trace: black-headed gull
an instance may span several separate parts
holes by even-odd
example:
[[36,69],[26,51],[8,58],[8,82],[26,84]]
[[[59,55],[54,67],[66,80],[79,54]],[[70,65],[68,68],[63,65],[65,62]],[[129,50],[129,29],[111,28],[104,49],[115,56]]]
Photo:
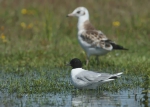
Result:
[[71,81],[75,88],[84,89],[95,89],[100,85],[103,83],[107,82],[112,81],[120,77],[122,75],[120,74],[124,74],[122,72],[114,74],[105,73],[101,73],[90,71],[83,69],[82,70],[82,65],[81,61],[77,58],[73,58],[75,59],[72,59],[68,65],[72,66],[71,75]]

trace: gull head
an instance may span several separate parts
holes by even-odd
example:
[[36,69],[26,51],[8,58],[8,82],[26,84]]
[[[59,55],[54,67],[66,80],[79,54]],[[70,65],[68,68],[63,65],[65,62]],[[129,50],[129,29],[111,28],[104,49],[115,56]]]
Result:
[[72,67],[73,69],[78,68],[82,68],[82,62],[77,58],[75,58],[71,60],[69,64],[66,64]]
[[79,18],[80,17],[87,17],[88,19],[89,15],[88,10],[84,7],[79,7],[77,8],[71,13],[66,16],[70,17],[74,16]]

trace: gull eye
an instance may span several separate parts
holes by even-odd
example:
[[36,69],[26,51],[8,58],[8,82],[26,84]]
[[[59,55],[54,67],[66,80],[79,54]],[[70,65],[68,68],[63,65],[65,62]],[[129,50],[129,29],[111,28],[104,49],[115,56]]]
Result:
[[77,11],[78,15],[80,12],[81,11]]

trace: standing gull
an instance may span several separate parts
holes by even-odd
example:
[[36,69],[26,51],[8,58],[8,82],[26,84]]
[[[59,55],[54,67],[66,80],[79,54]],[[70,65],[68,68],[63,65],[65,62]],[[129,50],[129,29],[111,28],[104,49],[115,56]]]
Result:
[[107,82],[112,81],[120,77],[122,73],[122,72],[114,74],[105,73],[101,73],[90,71],[83,69],[82,68],[82,64],[80,60],[76,58],[75,58],[73,59],[72,59],[68,65],[72,66],[71,75],[71,81],[75,88],[84,89],[95,89],[100,85],[103,83]]
[[100,30],[96,30],[90,22],[89,19],[89,14],[88,10],[84,7],[79,7],[77,8],[71,13],[67,15],[69,17],[74,16],[78,17],[78,22],[77,26],[78,30],[78,38],[77,36],[79,43],[86,53],[87,54],[86,65],[88,65],[90,56],[93,55],[95,55],[98,62],[98,56],[104,55],[105,54],[113,50],[128,50],[123,47],[119,45],[118,45],[114,42],[107,38]]

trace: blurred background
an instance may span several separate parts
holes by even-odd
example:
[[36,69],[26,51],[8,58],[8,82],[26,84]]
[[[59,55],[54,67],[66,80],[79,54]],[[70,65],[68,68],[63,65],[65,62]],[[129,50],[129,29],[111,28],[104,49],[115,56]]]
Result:
[[[75,0],[70,1],[66,0],[61,1],[59,0],[0,0],[0,51],[1,49],[0,56],[3,60],[2,63],[5,63],[6,55],[8,58],[11,54],[11,58],[14,57],[13,62],[17,58],[14,56],[20,56],[16,61],[22,58],[27,62],[32,62],[40,60],[47,60],[44,58],[48,58],[55,62],[57,61],[59,67],[64,63],[65,59],[69,60],[73,57],[78,57],[84,60],[85,54],[78,44],[76,36],[77,36],[77,18],[67,18],[66,15],[71,12],[77,7],[82,6],[86,7],[89,11],[90,15],[90,19],[93,24],[96,28],[100,30],[111,39],[130,50],[126,53],[126,59],[130,58],[127,54],[133,54],[139,56],[145,56],[145,59],[150,53],[149,49],[150,45],[149,43],[150,37],[150,11],[150,6],[149,0],[114,0],[116,1],[108,0],[85,0],[87,1]],[[110,57],[111,55],[120,54],[120,52],[118,53],[112,52],[104,58]],[[60,58],[60,63],[57,59]],[[122,55],[125,52],[121,52]]]
[[[131,106],[131,101],[133,106],[143,106],[148,107],[149,103],[150,71],[150,7],[150,0],[81,0],[14,0],[0,0],[0,97],[0,107],[6,107],[15,106],[28,107],[32,105],[36,107],[39,106],[51,106],[55,107],[56,105],[69,107],[79,101],[84,104],[92,104],[96,104],[97,106],[101,105],[105,105],[105,107],[126,107]],[[91,23],[98,29],[102,31],[106,36],[120,45],[130,50],[127,51],[113,51],[104,56],[100,57],[100,64],[97,65],[94,57],[90,57],[90,62],[88,67],[85,66],[85,60],[86,56],[79,44],[77,40],[77,18],[69,18],[65,16],[79,6],[84,6],[89,10]],[[70,82],[70,72],[71,68],[65,66],[70,60],[76,57],[83,61],[83,68],[84,68],[100,72],[110,72],[108,73],[124,72],[123,76],[118,80],[104,85],[97,90],[92,91],[92,95],[88,95],[84,90],[78,91],[77,97],[74,88]],[[106,94],[101,94],[101,92],[106,92]],[[113,95],[109,94],[113,92]],[[81,102],[86,101],[88,102]]]

